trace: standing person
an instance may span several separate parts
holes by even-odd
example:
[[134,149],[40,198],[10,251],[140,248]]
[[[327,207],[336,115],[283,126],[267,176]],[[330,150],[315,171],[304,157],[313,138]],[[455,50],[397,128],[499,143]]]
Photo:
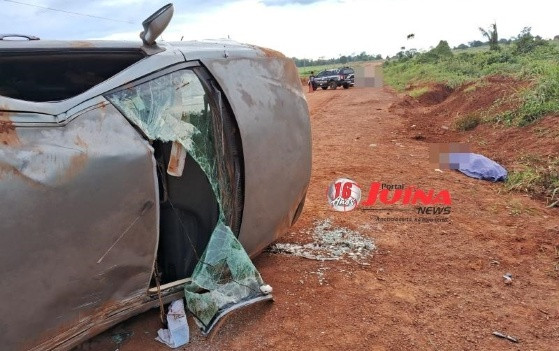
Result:
[[315,90],[316,89],[314,85],[314,81],[315,77],[314,75],[314,71],[311,71],[311,74],[310,74],[308,83],[309,87],[309,92],[311,92]]

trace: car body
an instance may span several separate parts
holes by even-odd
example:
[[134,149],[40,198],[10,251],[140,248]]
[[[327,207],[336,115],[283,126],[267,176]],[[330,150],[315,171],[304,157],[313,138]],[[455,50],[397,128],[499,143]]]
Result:
[[315,89],[319,87],[325,90],[329,88],[336,89],[340,84],[339,83],[340,77],[337,69],[330,69],[328,70],[324,70],[318,73],[315,77],[313,83],[313,88]]
[[[3,348],[9,350],[67,349],[125,319],[154,307],[184,295],[183,286],[205,246],[219,215],[218,200],[224,208],[226,221],[250,256],[255,256],[294,223],[301,212],[310,178],[311,162],[311,141],[308,109],[294,62],[276,51],[226,40],[144,44],[138,42],[80,41],[0,41],[0,178],[0,194],[5,204],[0,212],[0,256],[2,287],[0,291],[0,326]],[[208,126],[208,135],[201,129],[214,165],[223,165],[219,172],[221,198],[215,196],[208,178],[190,155],[184,156],[184,170],[172,177],[174,143],[149,138],[152,126],[142,126],[129,117],[128,110],[118,103],[118,97],[135,93],[134,102],[144,111],[166,110],[181,114],[182,118],[197,118]],[[135,97],[148,89],[171,96],[164,104],[154,97],[149,105]],[[154,280],[154,266],[162,277],[159,298]],[[192,243],[185,239],[185,232],[195,239]]]
[[313,89],[315,90],[319,87],[325,90],[329,88],[334,89],[341,86],[346,89],[353,85],[350,78],[354,73],[354,69],[347,67],[344,67],[336,69],[330,69],[319,72],[314,79],[313,84]]
[[342,77],[343,82],[342,85],[346,89],[350,87],[350,86],[354,86],[354,69],[350,67],[343,67],[339,68],[339,73]]
[[349,86],[353,86],[355,85],[354,81],[355,77],[354,73],[347,75],[347,79]]

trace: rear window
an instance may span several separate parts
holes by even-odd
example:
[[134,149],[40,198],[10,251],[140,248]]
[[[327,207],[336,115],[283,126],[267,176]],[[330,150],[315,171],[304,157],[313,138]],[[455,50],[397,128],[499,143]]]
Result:
[[0,95],[23,100],[39,102],[64,100],[82,93],[112,76],[145,57],[145,53],[139,49],[129,50],[114,50],[101,49],[74,51],[70,50],[46,51],[12,51],[0,52]]

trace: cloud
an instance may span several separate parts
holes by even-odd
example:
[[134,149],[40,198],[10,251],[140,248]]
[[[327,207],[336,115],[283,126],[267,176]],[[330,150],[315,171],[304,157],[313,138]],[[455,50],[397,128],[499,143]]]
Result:
[[[482,39],[478,27],[486,27],[495,20],[498,24],[500,37],[506,38],[518,34],[524,26],[532,26],[532,33],[551,38],[558,34],[554,11],[540,11],[549,4],[544,0],[533,0],[530,7],[521,6],[521,0],[510,0],[505,7],[499,1],[473,0],[469,2],[457,2],[451,7],[446,6],[448,0],[310,0],[164,0],[156,3],[146,0],[17,0],[66,10],[119,20],[115,21],[80,16],[16,4],[0,0],[0,12],[2,16],[2,32],[8,32],[35,35],[43,39],[110,39],[139,41],[138,33],[142,30],[141,22],[165,3],[173,1],[175,5],[175,16],[161,38],[168,41],[201,39],[230,37],[238,41],[273,48],[287,55],[303,58],[334,57],[365,51],[370,54],[394,55],[403,45],[407,48],[426,49],[437,44],[441,40],[447,40],[451,46]],[[323,18],[331,18],[333,13],[343,15],[334,25],[321,26],[316,20]],[[415,33],[415,39],[407,40],[409,33]]]
[[[35,35],[44,39],[77,39],[105,37],[115,33],[141,31],[141,22],[168,1],[154,4],[154,1],[142,0],[102,0],[98,1],[82,0],[48,0],[40,2],[31,0],[20,0],[25,3],[38,5],[32,6],[8,2],[0,2],[0,11],[3,15],[2,25],[3,31],[8,32]],[[226,4],[235,2],[240,0],[208,0],[204,1],[192,0],[178,0],[174,2],[175,12],[175,19],[179,18],[186,19],[213,11]],[[44,7],[55,9],[60,11],[49,10]],[[74,13],[84,14],[89,16],[82,16]]]

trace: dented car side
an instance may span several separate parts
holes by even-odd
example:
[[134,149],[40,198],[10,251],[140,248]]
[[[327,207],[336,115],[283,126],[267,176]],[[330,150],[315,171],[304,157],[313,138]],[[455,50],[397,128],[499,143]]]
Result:
[[[229,196],[230,200],[223,210],[224,223],[231,228],[251,257],[258,254],[293,223],[301,210],[310,176],[310,130],[307,106],[294,64],[282,55],[272,51],[228,41],[216,42],[188,42],[161,44],[157,53],[151,53],[105,80],[78,94],[59,101],[36,101],[0,96],[0,195],[4,202],[0,216],[0,264],[3,283],[0,291],[0,333],[6,349],[68,349],[124,319],[158,305],[160,298],[149,291],[162,282],[160,296],[164,303],[183,295],[182,286],[208,241],[211,230],[220,217],[217,203]],[[149,135],[150,127],[134,119],[119,98],[168,78],[171,94],[185,102],[180,104],[179,119],[196,114],[183,111],[191,103],[211,120],[210,150],[215,152],[213,164],[225,166],[215,171],[225,195],[212,198],[215,188],[193,160],[194,152],[186,160],[183,178],[166,175],[161,165],[169,166],[172,142],[181,139],[175,135],[164,140],[161,133]],[[120,43],[88,42],[78,48],[71,42],[0,43],[0,66],[2,55],[51,53],[103,55],[103,50],[118,50]],[[172,249],[178,247],[182,267],[175,267]],[[186,229],[198,242],[193,243],[179,238]],[[173,267],[173,273],[167,271],[154,278],[154,268]],[[152,110],[162,108],[165,103],[154,100]],[[126,103],[137,107],[139,100],[131,98]],[[176,133],[181,129],[172,125],[168,132]],[[181,89],[189,89],[182,95],[175,95]]]

